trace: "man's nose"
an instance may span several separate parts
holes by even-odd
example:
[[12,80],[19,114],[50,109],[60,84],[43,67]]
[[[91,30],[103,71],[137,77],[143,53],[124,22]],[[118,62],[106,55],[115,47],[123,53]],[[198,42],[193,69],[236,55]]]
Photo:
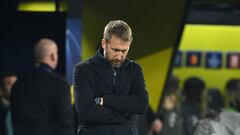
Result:
[[121,59],[122,57],[122,52],[118,52],[115,56],[116,59]]

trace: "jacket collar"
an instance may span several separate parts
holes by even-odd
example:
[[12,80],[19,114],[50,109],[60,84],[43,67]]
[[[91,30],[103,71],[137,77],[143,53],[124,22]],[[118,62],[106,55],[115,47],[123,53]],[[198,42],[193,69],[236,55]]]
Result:
[[46,71],[49,72],[53,72],[54,68],[53,70],[49,65],[42,62],[38,62],[34,64],[36,65],[35,66],[36,70]]
[[[113,80],[114,74],[113,69],[109,61],[105,58],[104,59],[103,53],[103,49],[100,47],[96,53],[96,55],[92,58],[90,59],[90,63],[94,66],[92,66],[94,71],[96,72],[98,76],[102,79],[104,84],[106,84],[106,86],[110,91],[111,92],[112,92],[113,84],[111,80]],[[124,63],[118,68],[118,71],[122,69],[128,65],[129,64],[129,60],[127,58]],[[119,74],[118,72],[117,74]]]

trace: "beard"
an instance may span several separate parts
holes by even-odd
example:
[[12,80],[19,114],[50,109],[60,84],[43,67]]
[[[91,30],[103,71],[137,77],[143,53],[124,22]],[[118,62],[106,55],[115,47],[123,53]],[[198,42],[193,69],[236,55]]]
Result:
[[124,63],[125,59],[122,58],[121,60],[117,59],[110,59],[108,54],[106,51],[105,56],[105,57],[110,63],[113,68],[118,68]]
[[123,60],[109,60],[113,68],[118,68],[123,64]]

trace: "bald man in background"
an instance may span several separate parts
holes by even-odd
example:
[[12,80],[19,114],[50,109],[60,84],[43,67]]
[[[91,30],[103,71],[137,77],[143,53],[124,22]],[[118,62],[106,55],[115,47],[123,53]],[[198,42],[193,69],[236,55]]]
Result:
[[35,62],[35,70],[20,77],[16,83],[13,87],[11,95],[11,109],[12,113],[13,129],[14,135],[73,135],[73,115],[70,97],[70,87],[66,80],[62,77],[52,72],[56,69],[58,61],[58,49],[56,43],[50,39],[44,39],[39,40],[36,45],[34,49]]

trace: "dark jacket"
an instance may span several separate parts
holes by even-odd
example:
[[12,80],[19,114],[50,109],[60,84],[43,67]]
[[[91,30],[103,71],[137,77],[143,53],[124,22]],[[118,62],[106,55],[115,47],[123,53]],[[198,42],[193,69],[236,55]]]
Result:
[[[7,114],[7,113],[9,109],[9,106],[4,104],[3,102],[2,104],[0,100],[0,135],[7,135],[8,134],[6,128],[6,120],[5,122]],[[1,97],[0,99],[1,101]]]
[[[184,135],[182,129],[183,128],[182,125],[182,119],[180,113],[175,109],[177,108],[169,109],[171,110],[167,109],[166,109],[162,107],[161,107],[159,111],[159,116],[163,124],[163,129],[162,127],[160,135]],[[184,124],[183,126],[185,126]]]
[[193,135],[195,129],[200,119],[202,119],[202,113],[201,109],[200,104],[191,100],[185,100],[187,101],[183,101],[183,102],[180,109],[180,113],[182,120],[182,124],[183,134],[186,135]]
[[[74,79],[75,98],[75,102],[79,117],[80,121],[80,125],[96,125],[91,128],[82,128],[79,135],[114,135],[112,134],[121,135],[136,135],[137,130],[134,121],[131,116],[134,114],[144,114],[146,110],[148,103],[148,96],[142,71],[139,65],[133,61],[125,60],[124,64],[119,68],[115,72],[108,61],[103,57],[101,48],[94,57],[82,63],[80,63],[75,66]],[[94,99],[97,97],[103,97],[104,106],[96,105]]]
[[73,115],[71,103],[70,98],[70,88],[66,80],[58,75],[52,72],[52,69],[48,66],[42,63],[34,72],[26,74],[19,79],[13,87],[11,95],[11,106],[14,135],[73,135]]

